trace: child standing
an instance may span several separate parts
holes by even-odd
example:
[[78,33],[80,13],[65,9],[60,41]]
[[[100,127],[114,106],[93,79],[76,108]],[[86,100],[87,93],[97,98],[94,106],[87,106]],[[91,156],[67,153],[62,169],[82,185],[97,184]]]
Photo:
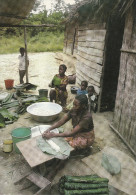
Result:
[[[20,54],[22,54],[18,56],[19,62],[19,70],[20,84],[24,83],[23,79],[26,72],[25,57],[25,49],[24,48],[20,48]],[[29,61],[27,57],[27,67],[29,65]]]
[[77,90],[77,95],[82,95],[80,94],[86,95],[88,93],[86,89],[87,89],[88,83],[87,81],[82,81],[81,84],[81,88]]
[[92,111],[96,112],[97,110],[97,96],[95,92],[95,90],[93,86],[88,86],[88,91],[87,89],[88,93],[87,95],[88,99],[89,111],[92,112]]

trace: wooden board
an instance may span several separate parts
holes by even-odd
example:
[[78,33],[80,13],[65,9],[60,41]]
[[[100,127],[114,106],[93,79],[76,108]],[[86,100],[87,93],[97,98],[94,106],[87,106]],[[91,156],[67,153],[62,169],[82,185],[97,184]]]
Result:
[[[136,194],[135,192],[136,181],[135,176],[136,178],[136,171],[135,173],[136,167],[136,162],[126,154],[118,150],[111,147],[105,147],[103,150],[93,155],[91,155],[88,157],[82,159],[83,162],[92,169],[95,173],[101,177],[104,177],[109,179],[109,184],[118,189],[124,192],[125,194],[134,195]],[[121,164],[121,173],[113,175],[112,175],[101,165],[101,161],[103,153],[107,154],[111,154],[115,156],[118,159]]]
[[65,51],[65,53],[71,55],[72,53],[72,49],[67,47]]
[[96,72],[96,70],[94,69],[92,69],[88,67],[81,62],[78,62],[77,69],[80,73],[80,70],[82,72],[86,75],[91,79],[92,79],[97,82],[100,83],[101,75],[100,73]]
[[135,8],[133,7],[127,14],[126,18],[124,31],[121,57],[120,62],[120,70],[118,82],[118,86],[116,100],[115,110],[113,124],[115,128],[118,132],[119,136],[122,137],[125,142],[129,148],[130,148],[134,155],[135,155],[136,151],[136,121],[135,119],[136,107],[136,58],[135,49],[136,51],[136,41],[135,37],[136,33],[136,27],[135,29],[136,23],[134,13]]
[[[100,88],[100,84],[91,79],[88,80],[87,78],[89,77],[84,77],[86,76],[82,73],[77,71],[76,73],[77,73],[76,81],[78,81],[79,85],[81,85],[81,81],[86,80],[88,81],[88,86],[91,85],[95,86],[94,85],[98,88],[98,92]],[[90,83],[90,84],[89,85],[89,83]]]
[[80,47],[79,44],[77,48],[79,52],[80,51],[92,56],[95,56],[103,58],[103,50],[95,49],[96,48],[92,48]]
[[[39,136],[29,139],[19,142],[16,144],[20,151],[24,157],[25,159],[32,168],[39,165],[52,159],[56,157],[55,156],[45,153],[44,153],[39,149],[37,145],[36,140]],[[75,149],[73,148],[72,148],[71,151]]]
[[103,66],[100,65],[96,63],[85,59],[78,55],[77,58],[78,61],[83,63],[87,66],[91,68],[97,70],[95,71],[101,73],[102,71]]
[[90,61],[97,63],[102,65],[103,63],[103,58],[95,56],[89,55],[84,52],[82,52],[78,50],[77,56],[78,55],[83,58]]
[[90,24],[79,26],[78,30],[82,30],[80,31],[85,30],[95,30],[93,29],[97,30],[101,30],[106,28],[106,23],[92,23]]
[[102,42],[89,41],[83,42],[79,42],[78,40],[78,46],[82,47],[93,48],[97,49],[104,50],[104,44],[106,43]]
[[39,188],[44,189],[49,185],[52,183],[44,177],[40,175],[37,173],[33,173],[35,172],[31,173],[31,174],[27,176],[28,181],[29,180],[39,187]]
[[[85,80],[89,82],[93,81],[93,83],[97,86],[101,85],[100,84],[100,83],[96,81],[92,78],[88,77],[88,75],[85,75],[87,74],[81,71],[77,70],[76,71],[77,75],[76,73],[77,77],[78,78],[82,77],[80,78],[83,80]],[[81,77],[79,77],[79,76],[80,76]],[[83,78],[84,79],[82,79],[82,78]]]
[[53,155],[49,155],[45,153],[42,152],[37,146],[37,145],[36,141],[37,137],[36,137],[26,140],[20,142],[16,144],[20,151],[24,157],[25,159],[32,168],[45,162],[50,160],[54,158],[54,156]]
[[78,40],[79,41],[97,41],[104,42],[105,40],[106,30],[86,30],[85,32],[83,31],[78,31],[78,37],[79,35]]

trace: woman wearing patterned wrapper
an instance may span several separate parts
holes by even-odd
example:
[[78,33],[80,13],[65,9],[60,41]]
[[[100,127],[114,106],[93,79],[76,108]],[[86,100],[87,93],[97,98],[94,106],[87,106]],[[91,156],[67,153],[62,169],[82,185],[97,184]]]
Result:
[[60,103],[64,108],[66,106],[66,102],[68,94],[66,88],[66,87],[68,83],[68,78],[65,74],[65,73],[67,69],[66,65],[62,64],[59,67],[59,74],[56,74],[53,78],[50,84],[49,83],[49,87],[54,88],[56,89],[51,89],[50,94],[50,101],[52,102],[54,99],[56,103]]
[[[86,95],[81,94],[76,96],[73,103],[73,108],[60,120],[51,126],[48,130],[43,133],[43,137],[49,139],[53,137],[65,137],[65,139],[73,148],[78,149],[83,149],[88,147],[92,145],[94,141],[95,137],[94,132],[94,128],[92,116],[90,112],[88,110],[88,99]],[[70,120],[71,118],[72,120],[72,122],[73,128],[71,132],[58,133],[54,133],[50,132],[52,130],[61,126]]]

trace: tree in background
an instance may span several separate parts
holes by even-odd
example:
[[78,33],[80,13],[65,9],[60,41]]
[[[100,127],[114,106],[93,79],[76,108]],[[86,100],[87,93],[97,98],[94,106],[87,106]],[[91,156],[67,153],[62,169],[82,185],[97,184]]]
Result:
[[[33,10],[30,14],[27,19],[22,22],[22,24],[38,25],[43,24],[52,24],[56,25],[56,27],[50,28],[45,27],[31,28],[27,28],[27,33],[28,51],[34,52],[49,51],[62,51],[63,47],[64,33],[64,25],[62,22],[65,18],[70,9],[70,5],[65,3],[64,0],[54,0],[55,2],[52,6],[52,10],[48,11],[47,12],[46,6],[42,7],[41,6],[41,0],[37,0]],[[1,32],[0,30],[0,35],[2,38],[0,43],[4,45],[2,47],[1,45],[0,53],[9,53],[18,52],[18,48],[22,46],[23,41],[24,37],[24,29],[22,28],[3,28]]]
[[54,11],[57,12],[64,12],[66,7],[66,5],[64,1],[65,0],[55,0],[56,4],[55,2],[54,9]]
[[36,0],[32,11],[36,12],[38,10],[41,3],[41,1],[40,0]]

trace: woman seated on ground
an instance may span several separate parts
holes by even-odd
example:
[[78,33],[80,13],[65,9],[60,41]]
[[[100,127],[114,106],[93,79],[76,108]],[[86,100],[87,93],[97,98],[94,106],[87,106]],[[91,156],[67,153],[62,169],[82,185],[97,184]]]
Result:
[[66,87],[68,83],[68,78],[65,74],[65,73],[67,69],[66,65],[62,64],[59,67],[59,74],[56,74],[53,79],[51,83],[50,82],[49,87],[55,88],[56,89],[52,89],[50,92],[50,100],[52,103],[54,99],[56,103],[60,103],[64,108],[66,106],[66,102],[68,94],[66,88]]
[[[53,137],[65,137],[66,140],[73,148],[78,149],[82,149],[87,148],[93,144],[95,136],[93,128],[94,130],[93,120],[91,114],[88,110],[88,100],[86,95],[81,94],[76,96],[73,103],[73,108],[60,120],[53,125],[46,131],[43,133],[43,137],[49,139]],[[71,132],[58,133],[54,133],[50,132],[52,130],[61,126],[70,120],[71,118],[72,120],[72,122],[73,128]]]
[[88,83],[88,82],[84,80],[84,81],[81,82],[81,89],[80,87],[77,91],[77,95],[83,94],[87,94],[88,93],[86,89],[87,89]]

